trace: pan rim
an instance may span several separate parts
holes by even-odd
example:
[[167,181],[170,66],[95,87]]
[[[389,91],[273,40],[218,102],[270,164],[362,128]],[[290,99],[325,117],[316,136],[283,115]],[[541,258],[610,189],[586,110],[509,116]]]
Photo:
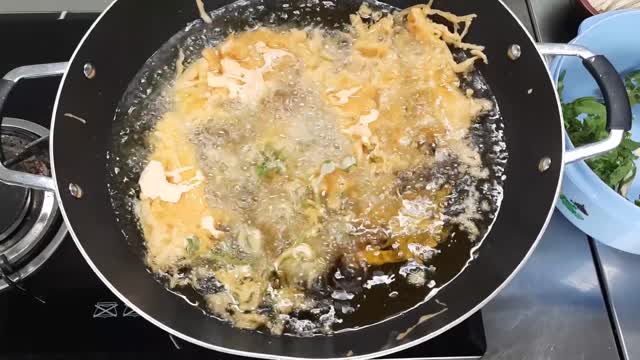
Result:
[[[211,344],[191,337],[167,326],[146,313],[133,303],[113,285],[109,281],[96,266],[84,249],[69,220],[62,199],[55,169],[54,152],[55,126],[60,98],[68,74],[76,56],[86,40],[100,21],[119,0],[113,0],[98,17],[81,39],[70,58],[56,95],[50,128],[50,140],[49,145],[51,173],[55,184],[54,192],[57,199],[59,209],[69,233],[83,258],[102,283],[126,305],[135,311],[146,320],[166,332],[190,343],[212,350],[239,356],[267,359],[300,359],[299,357],[295,357],[243,351]],[[509,284],[531,256],[539,243],[547,228],[554,213],[554,209],[560,194],[565,165],[564,160],[565,138],[560,134],[562,150],[560,161],[561,161],[555,193],[544,223],[530,248],[517,266],[501,284],[482,301],[474,307],[443,327],[420,338],[388,349],[368,354],[329,358],[330,360],[347,359],[366,359],[384,356],[416,346],[437,336],[456,326],[481,309]],[[509,7],[501,0],[497,0],[518,24],[536,49],[536,42],[524,25]],[[545,66],[545,70],[552,87],[555,88],[551,74],[543,55],[536,50],[537,55]],[[563,129],[561,107],[557,92],[553,91],[559,115],[560,128]]]

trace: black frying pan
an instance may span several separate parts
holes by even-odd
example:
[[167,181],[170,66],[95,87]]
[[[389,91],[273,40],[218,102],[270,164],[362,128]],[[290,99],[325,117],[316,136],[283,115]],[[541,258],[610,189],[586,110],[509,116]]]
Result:
[[[502,204],[494,224],[479,249],[479,256],[454,280],[439,291],[434,301],[427,301],[401,315],[359,330],[305,338],[271,335],[237,329],[210,317],[170,292],[150,275],[135,245],[143,242],[138,231],[127,232],[127,239],[121,231],[131,225],[116,222],[107,186],[111,178],[106,154],[114,147],[113,129],[121,125],[114,113],[131,80],[150,57],[169,39],[199,17],[195,3],[189,0],[121,0],[113,2],[91,28],[68,63],[28,66],[13,70],[0,81],[0,109],[12,87],[19,79],[65,74],[58,94],[51,130],[51,162],[53,179],[13,172],[0,165],[0,180],[9,184],[56,192],[66,223],[83,256],[103,282],[128,305],[149,321],[178,337],[211,349],[242,355],[269,358],[304,357],[310,358],[373,357],[401,350],[436,336],[457,324],[478,310],[506,285],[532,252],[550,218],[558,193],[564,163],[586,158],[614,148],[621,141],[623,132],[631,127],[631,115],[623,84],[615,70],[607,60],[580,47],[552,44],[536,45],[522,25],[500,1],[440,0],[434,7],[457,14],[474,13],[478,15],[467,38],[469,42],[485,45],[490,64],[478,67],[490,87],[500,108],[509,155]],[[563,128],[559,102],[541,53],[579,56],[600,85],[607,103],[610,138],[599,143],[564,154]],[[341,24],[348,21],[348,14],[355,12],[362,1],[348,0],[329,7],[329,2],[309,1],[312,18],[319,17],[324,24]],[[214,24],[193,26],[237,27],[247,23],[246,5],[230,16],[214,18]],[[283,11],[284,0],[264,1],[264,13]],[[204,4],[209,11],[227,5],[225,0],[208,0]],[[390,1],[390,5],[404,9],[418,2],[414,1]],[[300,1],[291,1],[293,10]],[[427,319],[423,315],[440,313]]]

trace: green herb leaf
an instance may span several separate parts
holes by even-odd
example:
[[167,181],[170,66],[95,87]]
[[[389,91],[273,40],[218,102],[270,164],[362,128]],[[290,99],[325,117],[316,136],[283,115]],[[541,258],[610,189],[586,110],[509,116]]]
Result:
[[607,137],[608,133],[606,129],[606,107],[594,97],[579,98],[568,104],[563,104],[563,115],[565,120],[565,124],[570,138],[575,146],[580,146],[601,140]]
[[269,170],[268,170],[266,162],[264,162],[262,163],[257,165],[256,168],[256,174],[260,177],[264,177],[268,175]]
[[340,168],[345,171],[349,172],[357,163],[356,159],[352,156],[348,156],[343,159],[340,164]]
[[616,190],[623,196],[626,197],[631,183],[634,179],[636,175],[638,169],[634,166],[631,172],[628,173],[623,179],[620,184],[619,189]]
[[627,91],[629,98],[631,106],[633,106],[640,103],[640,70],[636,70],[631,72],[625,76],[625,87]]
[[264,150],[260,152],[261,161],[256,167],[256,173],[259,177],[263,178],[270,177],[276,174],[283,174],[286,170],[285,158],[283,155],[282,150],[278,150],[274,149],[271,145],[267,144]]
[[564,81],[566,74],[566,70],[562,70],[559,77],[558,84],[558,91],[561,102],[563,102],[563,98],[562,100],[564,89]]
[[245,265],[249,262],[245,259],[242,259],[228,252],[216,250],[217,251],[211,251],[205,255],[204,254],[203,260],[209,264],[215,266],[236,265]]
[[640,142],[633,141],[630,137],[630,133],[626,133],[624,138],[620,146],[621,147],[627,150],[632,153],[639,148],[640,148]]
[[199,238],[195,235],[194,235],[187,238],[187,243],[186,250],[189,255],[193,255],[194,254],[198,251],[200,247],[200,243]]
[[612,171],[609,175],[608,185],[614,187],[614,190],[618,190],[619,187],[623,184],[623,180],[627,177],[627,175],[633,172],[635,167],[634,163],[631,161],[626,161]]
[[320,177],[324,177],[324,176],[332,173],[336,170],[336,166],[334,162],[331,160],[325,160],[321,166],[320,171]]

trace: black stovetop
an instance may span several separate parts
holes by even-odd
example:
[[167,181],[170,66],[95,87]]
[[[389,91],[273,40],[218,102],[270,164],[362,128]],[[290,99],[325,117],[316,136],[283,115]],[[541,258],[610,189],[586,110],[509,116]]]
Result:
[[[56,252],[38,272],[24,281],[24,286],[34,295],[44,300],[45,305],[19,292],[10,290],[0,293],[0,358],[61,358],[119,358],[130,357],[138,359],[152,353],[162,353],[162,358],[172,357],[189,358],[234,359],[240,358],[199,348],[169,335],[137,315],[104,286],[84,261],[71,238],[67,236]],[[16,66],[68,60],[84,32],[95,18],[97,14],[67,14],[64,19],[58,20],[59,14],[13,14],[0,16],[0,32],[3,40],[3,50],[0,59],[0,73],[5,73]],[[482,317],[478,314],[436,338],[398,354],[394,354],[391,358],[480,357],[486,350]],[[11,95],[3,115],[32,121],[48,127],[60,78],[22,81]]]

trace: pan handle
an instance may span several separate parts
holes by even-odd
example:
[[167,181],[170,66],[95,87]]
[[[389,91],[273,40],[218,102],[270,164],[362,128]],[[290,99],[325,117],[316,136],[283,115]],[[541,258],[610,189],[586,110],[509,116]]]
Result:
[[605,139],[592,144],[585,145],[565,152],[564,163],[569,163],[590,158],[614,149],[622,142],[625,132],[631,129],[632,115],[628,97],[624,84],[617,71],[607,58],[602,55],[596,55],[588,49],[581,46],[570,44],[543,43],[536,46],[542,55],[571,56],[577,56],[581,58],[584,66],[593,77],[598,85],[603,95],[607,113],[606,126],[609,131],[609,136]]
[[[64,62],[56,63],[34,65],[18,67],[8,72],[0,81],[0,128],[2,123],[2,111],[5,103],[13,87],[22,79],[30,79],[60,75],[65,73],[68,63]],[[41,190],[48,191],[55,191],[55,182],[51,177],[32,174],[8,169],[0,161],[0,181],[7,184]]]

